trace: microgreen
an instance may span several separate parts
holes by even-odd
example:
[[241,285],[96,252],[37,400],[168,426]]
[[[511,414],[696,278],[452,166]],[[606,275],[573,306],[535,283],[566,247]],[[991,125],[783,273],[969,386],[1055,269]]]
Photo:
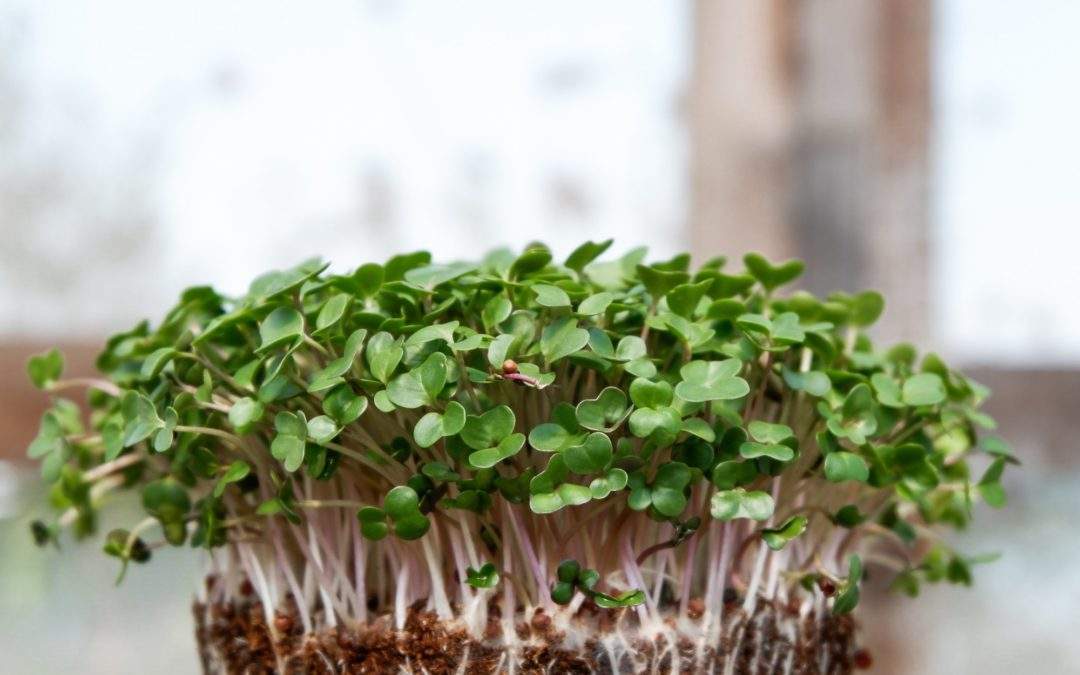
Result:
[[[186,544],[212,549],[224,576],[254,575],[266,604],[299,591],[290,601],[308,617],[365,618],[369,597],[379,611],[400,610],[423,599],[434,612],[478,611],[477,595],[492,588],[511,606],[546,606],[588,600],[600,610],[631,608],[640,618],[686,606],[690,595],[703,596],[713,616],[724,614],[720,590],[735,580],[753,592],[746,605],[807,592],[839,614],[856,608],[864,564],[896,574],[896,587],[908,593],[924,580],[969,584],[975,561],[937,543],[936,528],[967,526],[978,502],[1003,507],[1007,469],[1018,462],[1003,440],[979,435],[995,423],[978,409],[989,392],[931,354],[921,358],[910,345],[879,349],[864,332],[885,310],[881,295],[871,291],[820,298],[784,289],[804,271],[798,260],[776,264],[752,253],[733,271],[719,258],[693,270],[688,255],[650,262],[642,248],[602,261],[611,241],[580,245],[560,264],[547,247],[534,244],[518,255],[501,249],[476,262],[439,264],[423,251],[337,273],[318,260],[262,275],[238,298],[202,286],[186,291],[157,328],[145,323],[109,339],[97,363],[102,377],[64,380],[64,358],[55,350],[30,358],[27,375],[54,399],[27,454],[40,461],[58,517],[31,526],[39,544],[92,533],[110,492],[137,490],[148,519],[105,536],[104,551],[126,565],[147,561],[156,546]],[[88,385],[90,416],[59,392]],[[835,591],[827,597],[798,583],[809,579]]]

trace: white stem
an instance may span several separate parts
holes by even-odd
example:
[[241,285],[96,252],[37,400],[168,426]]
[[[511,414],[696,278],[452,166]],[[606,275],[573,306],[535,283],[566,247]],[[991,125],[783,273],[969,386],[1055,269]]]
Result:
[[444,573],[434,553],[429,537],[424,536],[421,540],[430,575],[433,598],[437,614],[442,619],[450,619],[452,613],[443,582]]

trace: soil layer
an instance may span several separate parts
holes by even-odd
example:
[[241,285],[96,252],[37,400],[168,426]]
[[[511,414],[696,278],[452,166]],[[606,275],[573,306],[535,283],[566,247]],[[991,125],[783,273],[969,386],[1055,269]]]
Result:
[[[403,629],[395,630],[392,617],[385,615],[359,627],[324,628],[306,635],[295,612],[277,612],[270,628],[261,604],[255,598],[208,605],[195,603],[196,637],[205,674],[293,674],[316,675],[410,673],[487,675],[508,672],[523,673],[724,673],[729,659],[735,659],[731,673],[740,674],[792,673],[802,675],[846,674],[866,664],[867,653],[855,649],[855,624],[849,616],[801,619],[791,607],[761,605],[750,622],[735,602],[729,604],[733,621],[720,645],[703,646],[688,638],[678,638],[678,644],[670,644],[663,635],[654,639],[634,638],[632,630],[615,651],[603,636],[610,635],[616,621],[627,624],[607,610],[583,607],[584,620],[596,626],[598,636],[576,649],[566,648],[567,642],[542,610],[516,625],[517,647],[512,655],[504,643],[498,607],[492,603],[485,638],[475,639],[456,623],[441,621],[435,614],[411,607]],[[787,636],[793,632],[779,627],[796,627],[794,641]]]

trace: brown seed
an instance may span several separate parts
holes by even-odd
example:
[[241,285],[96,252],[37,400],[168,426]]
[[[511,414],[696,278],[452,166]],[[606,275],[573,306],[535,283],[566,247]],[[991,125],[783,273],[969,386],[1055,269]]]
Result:
[[552,621],[551,617],[546,614],[542,610],[538,610],[532,618],[531,623],[534,629],[542,632],[550,628]]
[[242,595],[247,596],[254,594],[254,588],[252,584],[249,579],[244,579],[240,586],[239,590]]
[[830,579],[823,577],[819,577],[817,582],[820,589],[826,597],[832,597],[836,592],[836,586]]
[[282,614],[276,614],[274,621],[274,626],[279,633],[288,633],[292,627],[293,622],[290,616]]
[[699,619],[704,615],[705,609],[705,602],[700,598],[692,598],[687,605],[688,616],[693,619]]
[[853,655],[853,663],[856,668],[861,669],[869,669],[873,664],[873,660],[869,652],[864,649],[858,649]]
[[502,372],[505,374],[514,374],[518,373],[518,366],[515,361],[508,359],[503,362],[502,367]]

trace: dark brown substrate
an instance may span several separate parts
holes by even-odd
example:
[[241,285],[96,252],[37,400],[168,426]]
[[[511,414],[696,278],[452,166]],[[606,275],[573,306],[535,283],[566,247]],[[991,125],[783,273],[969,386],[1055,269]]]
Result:
[[[498,606],[491,604],[488,628],[483,640],[474,639],[462,629],[417,608],[410,609],[404,630],[394,630],[391,616],[382,616],[360,628],[330,628],[306,635],[293,612],[277,612],[273,632],[268,628],[261,603],[251,599],[209,606],[198,603],[194,606],[197,639],[204,673],[250,675],[276,673],[315,675],[366,673],[465,673],[473,675],[508,672]],[[677,658],[663,637],[652,640],[629,638],[634,653],[620,655],[615,662],[599,640],[588,641],[582,650],[566,650],[561,634],[553,628],[551,619],[541,613],[515,627],[519,638],[528,642],[517,650],[514,669],[515,673],[636,673],[640,672],[723,673],[728,658],[735,658],[734,673],[755,675],[785,672],[783,666],[791,659],[791,673],[802,675],[844,674],[867,664],[868,655],[855,649],[855,625],[848,615],[800,622],[795,644],[776,630],[777,621],[799,621],[793,608],[761,604],[749,623],[734,601],[728,608],[744,630],[738,653],[731,655],[734,640],[722,640],[721,648],[707,647],[703,650],[689,638],[680,639]],[[595,622],[599,636],[615,627],[612,611],[585,607],[580,612],[597,616],[581,618]],[[623,617],[619,624],[627,631],[627,617]]]

